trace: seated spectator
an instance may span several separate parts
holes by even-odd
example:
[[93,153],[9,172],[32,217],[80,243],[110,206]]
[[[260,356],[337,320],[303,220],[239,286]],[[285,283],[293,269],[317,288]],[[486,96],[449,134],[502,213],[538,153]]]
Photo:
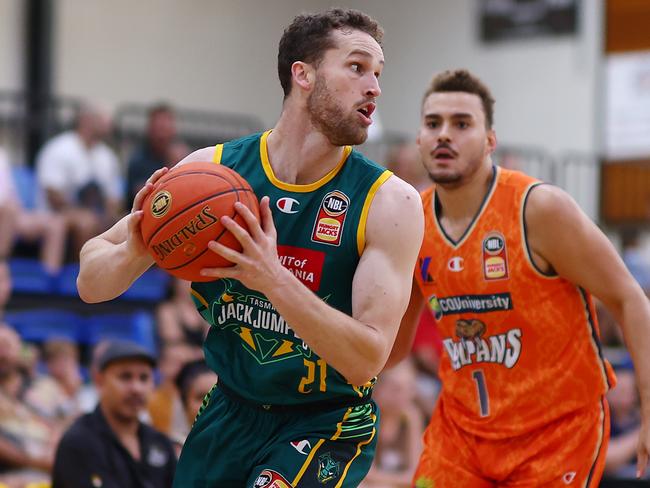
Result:
[[182,446],[207,395],[210,391],[217,381],[217,375],[208,366],[204,359],[198,359],[185,364],[177,375],[175,383],[180,393],[180,396],[184,410],[187,428],[182,431],[172,432],[172,438]]
[[11,295],[12,288],[12,284],[10,271],[7,262],[1,259],[0,260],[0,325],[3,325],[3,321],[4,317],[5,309]]
[[12,480],[12,483],[45,480],[49,479],[49,472],[52,466],[54,450],[60,434],[58,430],[31,410],[20,398],[23,382],[20,366],[22,344],[17,334],[9,327],[0,325],[0,480]]
[[48,141],[40,151],[36,161],[37,179],[45,197],[44,208],[62,215],[72,235],[76,254],[85,241],[112,225],[121,216],[122,202],[122,179],[118,160],[115,154],[103,141],[111,131],[111,119],[107,112],[93,106],[86,105],[80,109],[74,129],[58,135]]
[[46,211],[29,210],[24,208],[16,190],[8,158],[5,152],[0,147],[0,260],[9,256],[14,245],[16,238],[29,242],[41,241],[40,252],[40,259],[46,271],[54,275],[59,271],[64,261],[66,230],[66,223],[63,217]]
[[172,444],[168,438],[140,421],[138,416],[145,407],[153,389],[153,370],[156,359],[146,350],[134,343],[123,341],[115,341],[107,345],[97,362],[98,371],[93,379],[99,391],[99,404],[93,413],[87,414],[77,419],[64,435],[57,449],[53,473],[52,488],[116,487],[145,487],[156,488],[171,487],[176,464],[176,457]]
[[[147,135],[145,140],[130,157],[127,170],[127,192],[128,202],[132,202],[135,195],[144,185],[147,179],[153,172],[162,167],[170,164],[170,158],[177,156],[171,153],[176,135],[175,115],[171,107],[165,104],[157,104],[150,109],[148,113]],[[179,161],[175,159],[174,163]]]
[[411,359],[407,358],[393,368],[383,371],[378,380],[373,396],[380,408],[381,415],[375,459],[367,477],[362,484],[362,488],[405,488],[410,486],[422,448],[421,438],[424,430],[424,418],[415,401],[416,388],[415,371]]
[[160,383],[151,396],[148,408],[152,426],[165,434],[170,435],[174,432],[184,431],[187,427],[184,411],[179,392],[176,386],[175,380],[182,367],[187,363],[198,358],[197,350],[181,342],[163,344],[161,349],[159,365]]
[[207,323],[198,312],[190,294],[190,282],[174,278],[169,281],[166,299],[156,307],[157,332],[161,343],[168,343],[185,342],[190,345],[201,348],[209,327]]
[[67,424],[81,413],[81,409],[78,396],[81,385],[79,354],[76,344],[69,341],[53,339],[45,342],[42,355],[48,374],[39,376],[25,393],[25,401],[36,411],[44,417]]
[[[606,457],[605,472],[605,478],[611,479],[634,479],[636,475],[636,452],[639,432],[641,427],[641,420],[639,408],[639,401],[633,365],[628,355],[620,363],[614,365],[617,378],[617,386],[608,392],[607,397],[610,406],[611,422],[611,436]],[[650,477],[650,473],[646,476]],[[615,482],[612,486],[616,486]]]

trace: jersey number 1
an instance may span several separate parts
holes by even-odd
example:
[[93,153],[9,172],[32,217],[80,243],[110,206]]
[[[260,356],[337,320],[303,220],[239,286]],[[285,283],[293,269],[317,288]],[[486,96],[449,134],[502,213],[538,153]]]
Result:
[[481,417],[485,417],[489,416],[489,400],[485,377],[482,370],[477,370],[472,372],[472,376],[477,386],[480,414]]

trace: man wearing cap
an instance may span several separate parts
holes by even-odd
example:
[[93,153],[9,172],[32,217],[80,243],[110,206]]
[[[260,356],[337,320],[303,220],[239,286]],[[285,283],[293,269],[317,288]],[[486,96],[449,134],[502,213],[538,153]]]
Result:
[[92,378],[99,392],[99,403],[94,412],[85,415],[76,420],[64,435],[57,449],[53,474],[52,488],[148,488],[171,487],[176,464],[173,446],[168,438],[139,420],[139,415],[146,406],[149,397],[153,390],[153,370],[156,359],[146,350],[134,343],[123,341],[109,342],[97,359],[96,371]]

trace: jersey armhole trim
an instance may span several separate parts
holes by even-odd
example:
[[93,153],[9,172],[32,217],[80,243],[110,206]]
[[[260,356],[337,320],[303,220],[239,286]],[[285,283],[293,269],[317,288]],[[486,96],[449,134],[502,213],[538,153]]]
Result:
[[221,164],[221,160],[223,151],[223,144],[216,144],[214,152],[212,162],[216,164]]
[[191,295],[202,305],[207,309],[209,308],[209,305],[206,299],[193,288],[190,288]]
[[385,170],[377,179],[370,188],[366,196],[362,209],[357,230],[357,246],[359,257],[362,254],[365,247],[366,225],[370,207],[375,195],[382,184],[394,174],[389,170]]
[[544,278],[551,279],[560,278],[556,272],[550,273],[545,272],[538,267],[534,261],[533,258],[528,241],[527,228],[525,215],[528,198],[532,190],[536,187],[548,183],[542,182],[534,182],[525,191],[523,197],[521,208],[521,213],[520,217],[521,221],[522,237],[524,252],[528,262],[534,272]]

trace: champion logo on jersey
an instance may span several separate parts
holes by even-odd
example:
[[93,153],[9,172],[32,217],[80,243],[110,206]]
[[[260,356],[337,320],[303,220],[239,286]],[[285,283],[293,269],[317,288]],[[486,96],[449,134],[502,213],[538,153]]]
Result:
[[453,272],[459,272],[463,270],[464,268],[464,260],[462,257],[456,256],[454,257],[453,257],[448,261],[447,266],[448,270],[452,271]]
[[303,455],[307,455],[311,450],[311,446],[309,441],[307,440],[303,440],[299,441],[293,441],[290,443],[292,447],[298,451],[299,453]]
[[506,241],[504,236],[500,232],[492,231],[487,234],[483,241],[482,254],[484,273],[484,277],[487,281],[506,279],[509,277],[507,256]]
[[277,200],[276,205],[279,210],[284,213],[289,214],[293,214],[298,213],[299,209],[300,202],[294,198],[288,197],[284,197]]
[[562,478],[563,482],[567,485],[571,484],[574,480],[577,474],[574,470],[569,472],[565,473]]

